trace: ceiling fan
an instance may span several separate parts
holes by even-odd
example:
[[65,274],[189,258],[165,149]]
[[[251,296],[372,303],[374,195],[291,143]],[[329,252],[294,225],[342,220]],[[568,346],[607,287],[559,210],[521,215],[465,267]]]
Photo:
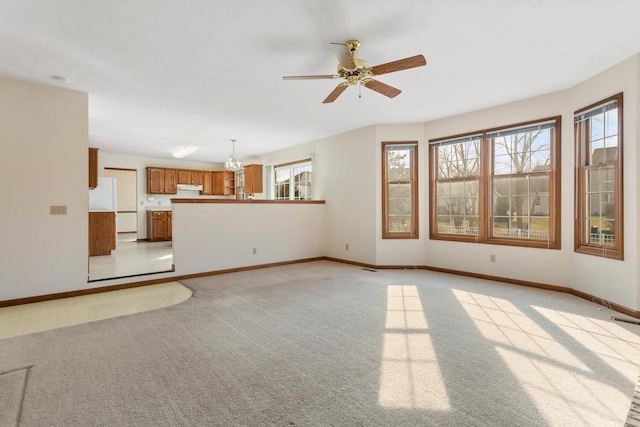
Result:
[[330,103],[334,101],[345,91],[348,86],[358,84],[388,97],[393,98],[402,92],[398,89],[374,79],[372,77],[397,71],[409,69],[426,65],[426,61],[423,55],[418,55],[367,68],[364,61],[355,57],[355,53],[360,46],[360,42],[356,40],[350,40],[343,44],[339,43],[331,43],[330,46],[337,57],[339,61],[337,69],[337,74],[327,75],[293,76],[286,76],[282,78],[286,80],[327,79],[333,79],[340,78],[345,80],[336,87],[322,103]]

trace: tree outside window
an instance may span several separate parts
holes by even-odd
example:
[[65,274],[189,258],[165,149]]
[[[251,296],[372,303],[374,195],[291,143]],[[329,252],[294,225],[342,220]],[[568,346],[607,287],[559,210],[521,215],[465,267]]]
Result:
[[406,143],[383,142],[383,238],[418,238],[418,231],[417,184],[417,142]]
[[622,149],[622,105],[623,97],[621,93],[577,111],[574,115],[576,160],[576,195],[575,252],[623,260]]
[[431,230],[429,235],[433,239],[467,241],[537,247],[560,248],[559,214],[560,210],[559,188],[560,172],[558,164],[560,116],[547,119],[430,141]]

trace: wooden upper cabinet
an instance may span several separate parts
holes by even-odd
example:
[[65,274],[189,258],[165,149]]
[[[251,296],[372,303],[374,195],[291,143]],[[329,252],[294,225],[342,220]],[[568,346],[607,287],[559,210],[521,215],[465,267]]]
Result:
[[88,158],[89,164],[88,187],[90,189],[95,189],[98,184],[98,148],[89,148],[88,151],[89,156]]
[[213,195],[222,195],[226,196],[235,194],[235,188],[234,186],[235,176],[234,172],[226,171],[213,171]]
[[213,195],[213,172],[211,171],[203,171],[203,181],[202,183],[203,187],[201,195]]
[[245,194],[254,194],[263,192],[263,175],[262,173],[263,169],[262,165],[255,164],[253,165],[248,165],[244,167],[244,190]]
[[191,172],[190,170],[178,169],[177,172],[177,184],[191,184]]
[[168,169],[152,167],[147,167],[147,194],[177,194],[177,176],[175,169]]
[[164,194],[177,194],[177,173],[175,169],[164,169]]
[[177,184],[194,185],[203,185],[203,171],[198,170],[177,169]]
[[164,194],[164,169],[159,168],[147,167],[147,194]]
[[192,170],[190,176],[192,185],[203,185],[203,171],[199,170]]

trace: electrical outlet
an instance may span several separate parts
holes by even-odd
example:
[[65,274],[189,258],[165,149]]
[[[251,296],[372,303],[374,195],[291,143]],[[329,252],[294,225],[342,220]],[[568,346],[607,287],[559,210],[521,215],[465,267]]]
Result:
[[50,205],[50,215],[67,215],[67,206],[65,205]]
[[495,254],[491,254],[490,257],[490,262],[492,263],[496,263],[496,256]]
[[345,250],[348,251],[349,251],[349,244],[346,244],[345,246]]
[[253,255],[256,255],[257,253],[257,248],[253,248],[252,251]]

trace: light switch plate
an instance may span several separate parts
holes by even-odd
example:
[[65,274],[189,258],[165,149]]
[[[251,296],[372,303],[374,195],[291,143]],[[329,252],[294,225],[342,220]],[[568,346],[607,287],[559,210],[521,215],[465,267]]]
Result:
[[67,215],[67,206],[65,205],[50,205],[50,215]]

